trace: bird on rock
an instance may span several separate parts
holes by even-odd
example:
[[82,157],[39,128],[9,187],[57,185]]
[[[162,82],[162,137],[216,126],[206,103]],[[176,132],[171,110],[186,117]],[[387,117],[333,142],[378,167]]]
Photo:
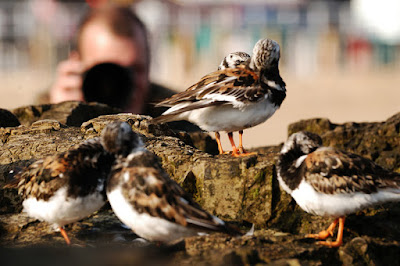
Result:
[[23,209],[29,216],[40,220],[45,221],[58,227],[68,246],[71,242],[63,226],[80,220],[88,216],[102,207],[106,201],[106,180],[115,157],[104,149],[99,138],[94,138],[84,142],[77,147],[66,152],[40,159],[23,169],[15,175],[14,179],[4,186],[6,188],[17,188],[19,193],[23,199]]
[[120,131],[120,135],[126,135],[131,140],[118,147],[118,142],[108,141],[106,146],[108,150],[116,150],[127,147],[130,151],[127,156],[118,156],[110,174],[107,189],[107,197],[116,216],[135,233],[146,240],[167,243],[203,232],[222,232],[235,235],[242,234],[239,230],[205,211],[174,181],[169,177],[159,164],[157,157],[145,148],[139,135],[130,130],[130,126],[125,123],[112,123],[105,130],[113,130]]
[[[155,106],[164,107],[170,107],[160,116],[152,120],[153,124],[181,120],[186,120],[197,125],[202,129],[209,132],[215,132],[220,154],[224,153],[220,141],[219,131],[227,132],[232,148],[232,155],[236,157],[250,155],[244,148],[242,140],[243,130],[257,125],[269,119],[281,105],[286,96],[286,85],[279,73],[280,48],[278,43],[270,39],[262,39],[255,44],[252,56],[248,59],[239,54],[233,55],[239,61],[233,60],[228,56],[226,64],[222,62],[218,71],[208,74],[186,90],[160,102]],[[239,147],[237,148],[233,139],[233,131],[239,131]]]
[[323,147],[321,138],[315,134],[303,131],[291,135],[283,146],[279,156],[277,167],[278,179],[281,187],[292,196],[300,207],[307,212],[315,215],[334,218],[333,223],[325,230],[317,234],[311,234],[306,237],[324,240],[333,235],[333,229],[339,224],[336,242],[320,241],[319,244],[331,247],[338,247],[342,244],[344,224],[346,215],[350,214],[375,205],[393,201],[400,201],[400,173],[392,172],[381,167],[370,160],[355,154],[338,150],[330,147]]

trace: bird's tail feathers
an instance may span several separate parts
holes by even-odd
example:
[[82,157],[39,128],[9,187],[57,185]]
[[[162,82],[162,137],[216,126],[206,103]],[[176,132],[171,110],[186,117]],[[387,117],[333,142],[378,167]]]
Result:
[[169,114],[165,115],[162,115],[158,117],[154,118],[151,120],[150,121],[151,124],[156,124],[169,122],[176,121],[176,115],[174,114]]
[[6,183],[3,187],[4,188],[17,188],[21,180],[20,179],[21,170],[24,169],[21,167],[17,167],[8,172],[8,175]]

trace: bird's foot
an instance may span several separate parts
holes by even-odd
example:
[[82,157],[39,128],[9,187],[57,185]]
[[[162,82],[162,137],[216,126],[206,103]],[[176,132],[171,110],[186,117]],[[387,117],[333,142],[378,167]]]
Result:
[[255,155],[258,153],[254,152],[247,152],[244,148],[243,146],[239,146],[238,148],[240,156],[248,156]]
[[258,153],[252,152],[246,152],[244,153],[232,153],[232,156],[237,157],[243,157],[255,155]]
[[333,232],[337,225],[339,221],[339,218],[338,218],[334,220],[327,229],[322,231],[317,234],[308,234],[307,233],[306,238],[312,238],[320,240],[324,240],[330,236],[333,236],[334,234]]
[[307,233],[306,238],[312,238],[322,240],[324,240],[330,236],[333,236],[333,231],[328,230],[324,230],[322,231],[317,234],[308,234]]
[[316,244],[326,246],[332,248],[336,248],[341,246],[342,245],[342,241],[341,240],[337,240],[333,242],[327,241],[320,241]]

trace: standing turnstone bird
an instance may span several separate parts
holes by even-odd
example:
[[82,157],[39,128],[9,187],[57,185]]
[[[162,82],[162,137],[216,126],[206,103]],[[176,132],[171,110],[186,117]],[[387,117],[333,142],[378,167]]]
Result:
[[228,54],[221,62],[218,68],[218,70],[222,70],[228,68],[236,68],[240,65],[245,63],[246,61],[250,59],[250,55],[244,52],[235,52]]
[[[182,188],[165,173],[159,164],[156,156],[145,148],[139,136],[133,132],[128,124],[118,122],[114,124],[113,129],[119,128],[122,134],[128,135],[131,141],[126,143],[124,148],[130,148],[130,154],[126,156],[118,156],[111,171],[107,187],[107,196],[113,210],[119,219],[141,237],[151,241],[164,242],[170,242],[185,237],[196,235],[200,232],[207,232],[214,231],[238,235],[240,232],[223,221],[201,209]],[[106,145],[107,150],[118,150],[113,142],[109,141]]]
[[59,228],[68,245],[70,241],[63,227],[64,225],[78,221],[88,216],[102,207],[106,200],[105,183],[115,158],[114,152],[124,154],[125,149],[111,150],[106,151],[104,148],[110,139],[118,146],[122,146],[126,144],[125,135],[118,135],[119,131],[108,130],[101,137],[88,140],[83,143],[76,148],[60,154],[36,161],[16,175],[14,180],[5,186],[5,188],[18,188],[18,193],[22,195],[23,199],[23,206],[28,215],[37,219],[53,224]]
[[[254,47],[252,57],[243,64],[239,64],[234,68],[226,68],[204,76],[199,82],[193,85],[183,92],[177,94],[155,105],[171,107],[159,117],[153,119],[153,123],[166,122],[180,120],[187,120],[197,125],[205,131],[215,132],[220,154],[223,152],[220,142],[219,131],[226,131],[232,146],[232,156],[248,155],[242,144],[243,129],[255,126],[269,119],[280,106],[286,95],[285,83],[280,76],[278,66],[280,55],[280,49],[278,43],[269,39],[264,39],[257,42]],[[232,132],[239,131],[239,151],[234,142]]]
[[294,198],[299,206],[307,212],[317,215],[336,218],[328,229],[316,234],[306,235],[309,237],[323,240],[333,235],[333,231],[339,222],[339,227],[336,241],[332,242],[320,241],[319,244],[334,247],[339,247],[342,243],[345,216],[371,206],[391,201],[400,201],[400,173],[390,172],[371,161],[358,155],[337,150],[330,147],[321,147],[322,140],[318,135],[307,132],[299,132],[290,136],[282,148],[278,162],[278,179],[282,188]]

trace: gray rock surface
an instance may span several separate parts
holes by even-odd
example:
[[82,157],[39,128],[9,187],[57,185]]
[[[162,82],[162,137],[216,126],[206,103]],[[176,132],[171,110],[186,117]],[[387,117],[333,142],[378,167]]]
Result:
[[[114,120],[127,121],[133,129],[141,134],[148,149],[157,155],[166,171],[207,210],[218,217],[235,223],[247,230],[252,222],[257,226],[254,235],[235,238],[220,234],[189,238],[173,246],[163,247],[150,246],[142,247],[132,232],[121,227],[119,221],[107,207],[88,218],[67,227],[67,231],[74,243],[88,247],[106,248],[114,260],[121,261],[121,251],[129,250],[129,261],[146,262],[146,255],[157,253],[164,263],[199,264],[246,264],[267,263],[275,265],[295,265],[304,264],[315,265],[328,262],[332,264],[381,264],[400,260],[400,208],[394,204],[389,204],[350,215],[346,221],[344,245],[337,250],[315,245],[314,240],[304,239],[304,234],[318,231],[328,226],[331,220],[309,215],[302,211],[288,195],[280,190],[276,177],[275,164],[281,145],[254,149],[256,155],[243,158],[233,158],[228,155],[212,155],[196,148],[194,144],[205,149],[216,144],[202,132],[195,136],[170,130],[166,125],[153,125],[149,123],[150,117],[128,114],[115,114],[86,118],[87,113],[79,117],[77,110],[95,109],[101,106],[70,102],[53,106],[33,106],[16,113],[23,126],[0,128],[0,187],[7,180],[9,171],[28,164],[38,158],[65,151],[86,139],[98,136],[106,124]],[[370,158],[383,166],[396,171],[400,170],[400,112],[382,123],[347,123],[339,126],[326,119],[312,119],[298,122],[289,127],[290,134],[303,129],[321,134],[325,144],[354,152]],[[62,237],[47,224],[30,219],[20,212],[20,201],[15,191],[0,189],[0,237],[2,247],[29,247],[62,249],[65,245]],[[41,115],[33,115],[29,119],[20,114],[32,110],[40,110]],[[70,259],[79,258],[81,248],[71,250],[73,255]],[[11,258],[28,251],[23,249],[7,255]],[[67,121],[83,121],[79,126]],[[115,247],[119,249],[114,253],[109,250]],[[96,253],[88,250],[88,257]],[[72,109],[69,115],[67,105]],[[72,120],[67,118],[77,116]],[[64,108],[63,112],[57,111]]]

